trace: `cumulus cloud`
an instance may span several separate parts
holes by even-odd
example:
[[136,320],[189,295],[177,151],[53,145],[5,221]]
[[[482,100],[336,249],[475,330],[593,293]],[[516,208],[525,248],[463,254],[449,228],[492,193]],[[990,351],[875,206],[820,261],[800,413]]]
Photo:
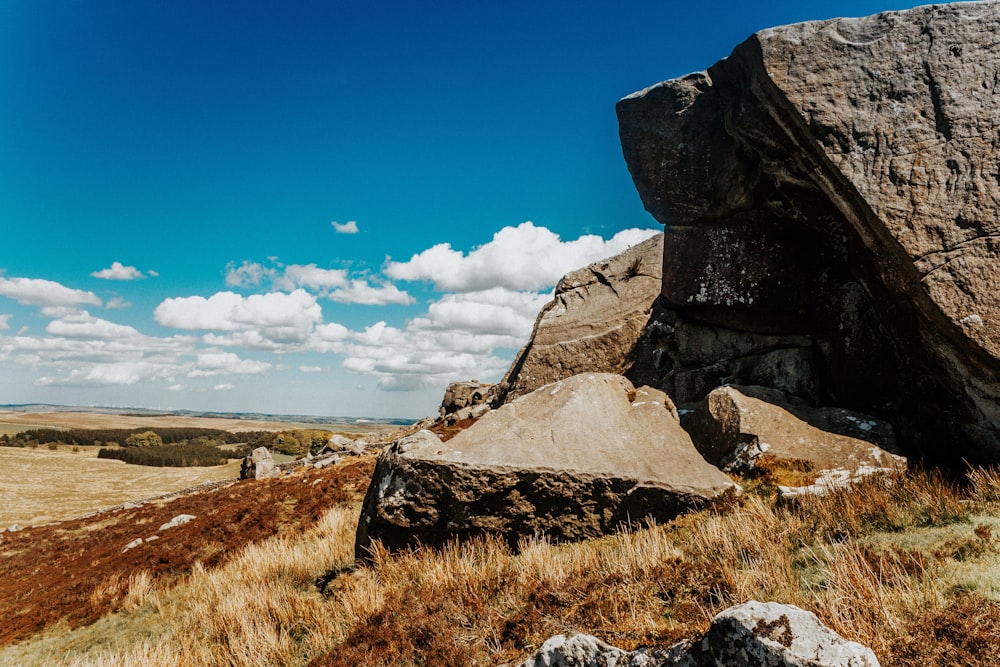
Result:
[[322,372],[322,368],[318,366],[301,365],[298,367],[301,372],[308,373],[317,373]]
[[237,266],[233,263],[228,264],[225,281],[227,286],[236,287],[255,287],[260,285],[267,279],[272,279],[276,272],[274,268],[266,267],[260,263],[244,260],[241,265]]
[[337,234],[355,234],[359,232],[357,221],[351,220],[344,223],[340,223],[335,220],[331,223]]
[[44,279],[33,279],[20,277],[6,278],[0,276],[0,296],[4,296],[15,300],[22,305],[37,306],[67,306],[88,305],[101,306],[103,301],[92,292],[69,288],[57,282]]
[[253,360],[242,359],[235,353],[218,350],[209,350],[197,354],[197,358],[193,368],[187,373],[187,377],[205,377],[223,375],[255,375],[267,373],[272,367],[270,363]]
[[9,322],[12,316],[11,314],[0,314],[0,330],[7,330],[10,326]]
[[321,291],[348,286],[347,271],[342,269],[323,269],[314,264],[307,265],[290,265],[286,267],[281,275],[274,277],[274,285],[280,289],[291,290],[297,288],[306,288]]
[[[115,260],[110,267],[91,273],[93,277],[106,280],[111,280],[128,281],[146,278],[144,273],[133,266],[126,266]],[[151,271],[149,275],[159,275]]]
[[70,338],[110,340],[121,341],[125,339],[137,339],[143,337],[134,327],[118,324],[103,319],[94,317],[84,310],[69,312],[52,321],[46,326],[45,331],[51,335]]
[[414,303],[415,299],[407,292],[399,290],[395,285],[389,284],[374,286],[364,280],[354,279],[347,286],[331,291],[327,296],[331,301],[363,305],[408,305]]
[[206,299],[200,296],[169,298],[160,303],[154,311],[154,320],[163,326],[186,330],[230,331],[248,333],[264,341],[279,343],[302,342],[311,332],[315,324],[322,322],[322,311],[314,296],[300,289],[290,293],[276,292],[245,297],[232,292],[219,292]]
[[219,391],[228,391],[234,389],[236,385],[229,383],[222,383],[214,386],[212,390]]
[[120,296],[116,296],[106,301],[105,308],[109,310],[118,310],[130,308],[133,305]]
[[607,240],[595,235],[585,235],[573,241],[562,241],[558,235],[543,227],[538,227],[529,221],[515,227],[505,227],[495,234],[490,242],[465,254],[452,248],[449,243],[442,243],[413,256],[406,262],[389,262],[383,271],[394,280],[431,281],[437,290],[453,292],[479,291],[493,287],[503,287],[513,290],[539,291],[554,285],[564,274],[620,252],[658,233],[651,229],[627,229]]

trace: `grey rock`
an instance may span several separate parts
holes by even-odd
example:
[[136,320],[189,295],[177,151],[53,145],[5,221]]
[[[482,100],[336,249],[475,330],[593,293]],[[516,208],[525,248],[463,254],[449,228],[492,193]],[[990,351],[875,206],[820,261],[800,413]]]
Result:
[[665,649],[642,649],[632,652],[626,652],[589,635],[579,634],[568,637],[556,634],[518,667],[879,667],[879,662],[870,648],[847,640],[821,624],[815,615],[792,605],[751,601],[728,609],[715,616],[708,632],[690,646],[683,642]]
[[548,385],[491,412],[444,444],[428,430],[398,440],[382,451],[364,502],[356,539],[356,555],[365,558],[375,538],[391,549],[420,543],[435,544],[488,531],[504,535],[514,546],[520,538],[541,534],[559,540],[577,540],[610,533],[623,524],[648,517],[663,521],[738,489],[729,478],[703,460],[680,425],[675,408],[664,393],[647,387],[636,389],[623,377],[610,374],[583,374]]
[[169,522],[162,524],[159,528],[160,531],[167,530],[187,523],[197,518],[193,515],[187,514],[181,514],[171,519]]
[[520,352],[501,384],[501,403],[522,396],[546,384],[581,373],[598,372],[625,374],[633,364],[633,350],[649,318],[652,304],[659,295],[662,270],[663,236],[657,235],[615,256],[570,273],[561,279],[555,290],[554,299],[539,312],[530,341]]
[[494,400],[497,389],[496,385],[473,380],[465,382],[455,382],[448,385],[439,408],[440,418],[475,406],[488,405]]
[[250,456],[244,458],[241,467],[240,479],[262,479],[280,476],[281,471],[276,465],[271,454],[266,447],[260,447],[253,450]]
[[[934,5],[862,18],[810,22],[760,31],[707,71],[658,84],[619,101],[618,111],[624,156],[646,209],[667,226],[662,288],[663,304],[685,322],[747,335],[756,350],[801,349],[804,397],[887,417],[899,425],[902,443],[911,452],[943,462],[1000,460],[1000,217],[996,156],[1000,147],[1000,98],[995,84],[1000,2]],[[728,357],[716,368],[699,364],[687,385],[696,394],[732,368],[735,357]],[[676,353],[668,350],[656,371],[671,382],[681,382]],[[789,377],[776,367],[776,384],[753,380],[789,391]],[[749,383],[746,366],[731,381]],[[762,346],[764,337],[773,337],[779,347]]]
[[520,667],[623,667],[628,665],[629,653],[608,644],[590,635],[576,634],[568,637],[561,634],[547,639],[535,654],[521,663]]
[[707,634],[690,652],[699,666],[714,667],[879,667],[879,662],[871,649],[855,642],[848,641],[822,624],[814,614],[794,606],[770,602],[752,601],[727,609],[715,617]]

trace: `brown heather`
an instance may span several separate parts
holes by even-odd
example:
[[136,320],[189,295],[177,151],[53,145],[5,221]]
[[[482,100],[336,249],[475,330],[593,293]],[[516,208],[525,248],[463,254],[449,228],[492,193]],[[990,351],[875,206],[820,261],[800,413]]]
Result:
[[[585,631],[624,648],[667,644],[702,633],[715,613],[747,599],[777,600],[815,611],[824,622],[848,638],[870,645],[885,666],[992,665],[1000,651],[1000,476],[996,470],[974,470],[966,487],[957,487],[932,474],[916,472],[889,480],[870,478],[852,489],[782,504],[771,491],[776,479],[754,479],[751,491],[727,507],[683,517],[667,525],[645,526],[587,543],[552,545],[542,540],[525,541],[515,553],[501,539],[486,537],[465,544],[393,554],[378,550],[371,566],[354,566],[352,552],[364,470],[371,460],[353,472],[316,471],[252,483],[253,495],[279,496],[290,488],[333,489],[320,518],[284,530],[278,523],[242,543],[225,543],[213,559],[197,558],[164,577],[146,561],[89,579],[79,605],[101,607],[84,614],[66,608],[30,640],[0,650],[0,663],[86,665],[514,665],[555,632]],[[107,526],[73,536],[77,546],[101,541]],[[51,550],[48,557],[67,569],[71,561]],[[227,497],[217,496],[219,518],[226,514]],[[3,612],[6,619],[22,602],[13,601]]]

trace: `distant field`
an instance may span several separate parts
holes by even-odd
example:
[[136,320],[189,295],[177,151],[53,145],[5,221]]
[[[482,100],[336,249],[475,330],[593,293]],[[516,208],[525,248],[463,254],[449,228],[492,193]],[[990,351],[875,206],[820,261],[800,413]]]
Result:
[[[65,446],[54,452],[42,446],[36,449],[0,447],[0,532],[13,524],[21,526],[36,525],[77,517],[96,510],[179,490],[206,482],[238,478],[239,463],[213,467],[170,468],[129,465],[117,460],[97,459],[97,447],[80,447],[78,453]],[[37,412],[0,411],[0,435],[41,428],[90,429],[192,427],[223,429],[231,432],[303,429],[322,429],[345,433],[388,433],[397,428],[381,424],[334,423],[324,424],[168,415],[139,416],[67,411]],[[278,454],[274,457],[279,463],[295,458]]]
[[69,447],[51,451],[43,447],[35,449],[0,447],[0,531],[15,523],[20,526],[36,525],[77,517],[99,509],[179,490],[206,482],[238,478],[240,466],[238,462],[212,467],[166,468],[131,465],[116,460],[96,459],[97,448],[85,447],[74,453]]
[[148,416],[120,415],[90,412],[77,412],[63,411],[39,412],[0,411],[0,434],[6,433],[11,434],[30,429],[43,428],[77,428],[84,429],[194,427],[219,429],[232,432],[253,431],[276,431],[292,429],[324,429],[336,432],[357,433],[374,433],[389,432],[398,428],[381,424],[348,422],[310,423],[233,419],[213,417],[200,417],[176,415],[154,415]]

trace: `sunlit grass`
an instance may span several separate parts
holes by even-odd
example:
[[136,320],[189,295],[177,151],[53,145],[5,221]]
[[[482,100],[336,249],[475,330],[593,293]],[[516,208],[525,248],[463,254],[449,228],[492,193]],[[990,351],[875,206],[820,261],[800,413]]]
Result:
[[[1000,650],[1000,605],[996,600],[1000,526],[1000,485],[994,472],[981,472],[969,489],[960,489],[931,474],[915,473],[890,479],[867,479],[855,488],[786,504],[771,495],[748,494],[732,507],[690,515],[665,525],[645,526],[584,543],[555,545],[531,539],[513,551],[502,539],[487,537],[437,550],[415,550],[392,554],[376,548],[371,565],[353,566],[353,542],[358,506],[334,508],[319,525],[294,536],[283,535],[249,546],[222,567],[210,571],[199,567],[177,584],[161,590],[140,573],[107,582],[108,595],[125,595],[125,610],[74,632],[59,627],[33,642],[0,651],[0,663],[88,665],[473,665],[516,664],[552,634],[577,630],[591,633],[624,648],[667,644],[703,632],[716,612],[751,598],[791,603],[816,612],[823,622],[849,639],[872,646],[884,666],[942,664],[989,665]],[[934,662],[951,654],[962,656],[961,663]],[[967,627],[970,613],[979,625]]]

